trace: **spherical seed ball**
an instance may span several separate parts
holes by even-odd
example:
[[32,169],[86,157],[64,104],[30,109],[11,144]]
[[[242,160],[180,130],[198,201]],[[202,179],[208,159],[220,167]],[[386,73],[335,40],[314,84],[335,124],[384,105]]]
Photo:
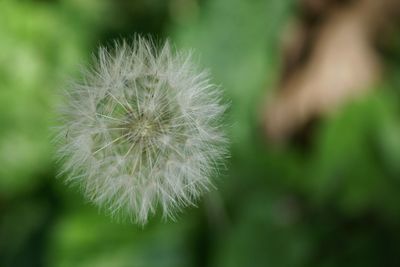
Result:
[[58,138],[61,144],[57,153],[64,163],[63,172],[68,173],[68,181],[80,184],[86,197],[99,206],[116,215],[126,215],[137,222],[144,224],[155,211],[157,206],[161,206],[164,216],[170,217],[182,207],[192,203],[207,190],[211,178],[226,155],[226,139],[221,128],[221,120],[226,106],[221,104],[221,93],[218,87],[210,83],[207,73],[198,71],[191,62],[190,54],[173,51],[168,42],[158,51],[151,41],[137,37],[130,46],[125,41],[117,43],[111,51],[101,48],[93,68],[85,72],[83,82],[74,85],[67,91],[64,105],[61,111],[61,125]]

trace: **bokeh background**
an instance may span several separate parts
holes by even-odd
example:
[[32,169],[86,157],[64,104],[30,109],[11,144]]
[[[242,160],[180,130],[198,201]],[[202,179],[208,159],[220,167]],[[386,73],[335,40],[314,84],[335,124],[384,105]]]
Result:
[[[0,5],[0,266],[133,267],[182,267],[186,266],[211,267],[362,266],[400,266],[400,8],[397,0],[94,0],[1,0]],[[62,177],[56,178],[60,166],[54,159],[54,146],[51,142],[51,129],[55,118],[54,107],[61,101],[60,94],[70,79],[80,78],[80,65],[88,65],[99,45],[110,45],[115,38],[131,38],[135,33],[150,34],[160,39],[170,38],[179,49],[194,49],[199,66],[210,69],[216,83],[221,85],[231,106],[227,114],[227,131],[231,139],[231,156],[221,177],[215,177],[216,189],[208,194],[194,207],[185,209],[174,222],[155,217],[143,228],[133,224],[115,222],[85,200],[76,188],[65,185]]]

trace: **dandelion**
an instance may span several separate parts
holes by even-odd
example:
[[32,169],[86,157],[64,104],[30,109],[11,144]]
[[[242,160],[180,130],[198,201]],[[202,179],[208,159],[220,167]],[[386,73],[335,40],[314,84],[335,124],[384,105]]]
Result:
[[93,68],[84,72],[83,82],[73,84],[66,94],[60,117],[61,121],[57,139],[59,143],[58,155],[64,162],[62,173],[68,173],[66,181],[79,184],[88,199],[113,215],[125,215],[140,224],[145,224],[150,216],[160,207],[164,217],[173,217],[181,208],[191,204],[210,188],[212,178],[227,155],[226,138],[221,128],[222,116],[226,108],[221,102],[221,93],[218,87],[211,83],[207,72],[198,70],[191,62],[191,54],[174,51],[167,41],[158,51],[153,42],[137,36],[131,46],[124,41],[115,44],[113,49],[100,48]]

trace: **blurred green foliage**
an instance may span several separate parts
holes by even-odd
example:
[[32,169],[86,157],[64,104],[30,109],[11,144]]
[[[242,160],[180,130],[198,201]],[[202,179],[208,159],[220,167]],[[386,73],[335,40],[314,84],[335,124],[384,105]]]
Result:
[[[400,266],[400,138],[400,48],[395,37],[390,45],[387,75],[378,90],[332,114],[317,125],[310,147],[306,150],[295,146],[279,149],[266,145],[259,129],[259,109],[266,91],[276,83],[280,68],[279,46],[281,34],[287,22],[297,12],[294,0],[192,0],[82,1],[74,0],[42,1],[17,1],[5,0],[0,3],[0,266],[131,266],[135,267],[226,266],[353,266]],[[225,174],[216,179],[217,189],[203,199],[199,207],[186,209],[175,222],[163,222],[161,218],[156,218],[144,228],[126,223],[117,223],[98,211],[83,199],[76,188],[69,188],[56,178],[58,165],[53,159],[53,146],[51,142],[51,128],[54,124],[54,107],[60,99],[59,92],[67,86],[68,77],[79,77],[79,64],[86,64],[98,45],[110,43],[113,38],[132,36],[136,32],[171,38],[178,48],[196,50],[199,64],[210,69],[217,84],[221,84],[231,105],[228,116],[227,130],[232,140],[232,156]]]

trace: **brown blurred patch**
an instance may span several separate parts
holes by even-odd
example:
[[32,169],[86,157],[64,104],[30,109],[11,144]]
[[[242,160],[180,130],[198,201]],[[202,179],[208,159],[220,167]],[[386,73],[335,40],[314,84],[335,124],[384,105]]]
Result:
[[364,95],[380,78],[383,68],[382,61],[374,46],[382,30],[388,27],[399,12],[400,6],[399,0],[300,0],[302,15],[291,24],[284,37],[282,48],[284,63],[280,83],[274,96],[270,98],[264,113],[264,124],[268,138],[274,142],[284,142],[297,133],[312,120],[336,109],[346,102]]

